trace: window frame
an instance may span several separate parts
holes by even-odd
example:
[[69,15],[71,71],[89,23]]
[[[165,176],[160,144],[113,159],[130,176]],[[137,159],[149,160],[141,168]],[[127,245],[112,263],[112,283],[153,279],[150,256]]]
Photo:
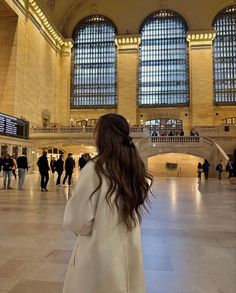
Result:
[[[213,70],[213,104],[216,106],[235,106],[236,104],[236,99],[235,97],[235,101],[218,101],[216,100],[217,96],[216,88],[217,84],[217,80],[221,80],[216,78],[217,69],[216,65],[217,63],[217,59],[225,59],[227,52],[223,52],[225,55],[216,58],[216,48],[219,48],[219,46],[215,47],[215,45],[218,35],[217,27],[215,27],[216,23],[216,22],[220,21],[221,18],[227,15],[227,10],[229,10],[233,8],[235,9],[235,21],[236,19],[236,5],[231,5],[221,10],[215,17],[212,23],[212,27],[216,30],[216,36],[214,40],[213,41],[212,48]],[[230,73],[229,72],[222,69],[221,72],[219,69],[218,74],[219,72],[224,75],[224,79],[222,79],[222,82],[226,82],[228,80],[232,82],[234,84],[232,88],[232,96],[236,97],[236,75],[233,74],[233,77],[230,79],[226,79],[226,74]],[[224,95],[223,91],[228,88],[226,86],[223,88],[221,88],[221,92],[219,92],[220,97],[226,98],[230,98],[228,94]],[[231,63],[222,63],[223,65],[228,64],[226,65],[230,65],[234,64],[233,60]],[[229,58],[235,59],[236,63],[236,53],[235,56],[229,56]],[[236,66],[232,68],[232,72],[236,71]],[[224,32],[228,32],[232,30],[225,30],[224,28]],[[221,47],[224,48],[228,48],[225,45]],[[235,31],[235,39],[236,37],[236,29]],[[235,24],[235,29],[236,27],[236,22]],[[233,34],[230,35],[233,36]],[[233,50],[233,45],[232,48]]]
[[[113,22],[113,21],[106,17],[106,16],[98,14],[93,14],[95,15],[90,15],[82,19],[75,27],[73,33],[74,46],[73,46],[71,54],[71,80],[70,85],[71,83],[70,92],[70,108],[71,110],[82,109],[96,109],[117,108],[118,100],[117,79],[117,48],[115,42],[115,38],[117,34],[117,28]],[[102,22],[109,24],[114,30],[114,48],[115,52],[114,56],[115,60],[114,68],[115,72],[114,81],[115,79],[114,86],[115,93],[114,98],[114,103],[112,104],[102,104],[80,105],[76,105],[74,101],[75,97],[74,92],[76,84],[78,87],[79,83],[74,83],[75,71],[75,64],[79,64],[80,63],[75,63],[76,58],[75,57],[76,48],[75,47],[76,43],[75,40],[76,36],[78,33],[78,31],[90,23],[97,23],[92,21],[93,18],[101,18],[105,21],[97,21],[99,24],[99,22],[104,23]],[[101,95],[101,97],[106,99],[106,95]],[[99,98],[98,94],[95,98],[97,99]],[[87,84],[88,86],[91,84]],[[108,62],[105,63],[108,64]],[[105,76],[104,74],[103,77]],[[104,85],[106,84],[101,84]]]
[[[187,35],[188,27],[187,23],[183,17],[177,12],[173,10],[167,9],[161,9],[154,12],[147,16],[142,23],[140,27],[141,41],[139,49],[139,58],[138,81],[138,85],[137,102],[139,108],[154,108],[175,107],[188,107],[190,103],[190,83],[189,60],[189,46],[187,40]],[[153,20],[155,16],[159,15],[162,13],[169,13],[173,15],[179,19],[183,25],[185,32],[185,37],[184,35],[185,43],[185,63],[184,65],[186,69],[184,74],[186,75],[186,79],[184,82],[186,86],[186,101],[181,103],[169,103],[167,100],[167,103],[156,103],[142,104],[141,101],[141,76],[142,62],[141,58],[142,38],[142,34],[143,28]],[[168,82],[169,84],[168,78],[164,81],[167,82],[167,93],[168,91]],[[172,82],[180,83],[180,80],[175,80]],[[165,67],[170,66],[170,58],[168,63]],[[160,90],[160,97],[164,90]],[[158,96],[158,92],[155,92],[156,97]],[[164,83],[163,82],[162,78],[160,83]],[[174,61],[172,66],[175,66]],[[161,37],[160,40],[164,40]],[[163,96],[161,100],[163,102]],[[163,95],[166,97],[168,95]],[[167,68],[166,70],[165,72],[167,72]],[[156,75],[152,75],[152,77],[154,76]],[[163,51],[163,46],[162,49]],[[177,59],[180,60],[182,59]],[[176,86],[175,91],[176,91]]]

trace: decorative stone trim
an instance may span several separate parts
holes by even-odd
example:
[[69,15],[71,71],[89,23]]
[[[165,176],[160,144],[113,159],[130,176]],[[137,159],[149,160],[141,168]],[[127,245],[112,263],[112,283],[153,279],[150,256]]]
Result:
[[195,47],[207,47],[212,46],[212,42],[214,39],[216,35],[216,31],[214,30],[202,30],[198,31],[191,31],[187,32],[187,41],[189,42],[190,48]]
[[61,51],[63,47],[70,48],[74,47],[73,46],[73,40],[71,39],[65,39],[60,33],[56,31],[55,27],[51,24],[46,16],[40,7],[35,0],[14,0],[14,1],[24,14],[31,19],[34,24],[35,22],[35,24],[43,35],[52,41],[57,48]]
[[115,44],[117,45],[118,51],[138,51],[140,43],[141,43],[141,36],[139,35],[117,35],[115,39]]

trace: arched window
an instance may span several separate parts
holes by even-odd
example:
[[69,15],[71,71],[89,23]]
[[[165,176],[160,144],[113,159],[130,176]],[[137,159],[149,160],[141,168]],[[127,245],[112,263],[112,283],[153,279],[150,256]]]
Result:
[[75,29],[73,38],[74,40],[74,48],[72,56],[72,71],[71,94],[71,108],[102,107],[111,107],[116,105],[116,97],[117,93],[116,86],[116,52],[115,39],[116,29],[114,25],[110,20],[103,16],[95,15],[84,19],[79,23]]
[[213,53],[214,75],[214,100],[216,104],[236,104],[236,5],[234,5],[221,11],[215,18],[213,22],[213,26],[216,31],[216,37],[213,43]]
[[139,106],[160,106],[183,105],[188,104],[189,90],[188,61],[188,46],[186,38],[187,25],[182,17],[175,12],[166,10],[160,10],[147,18],[143,23],[140,30],[142,42],[141,40],[139,59],[140,59],[139,72]]
[[183,128],[183,121],[178,119],[168,118],[155,118],[157,119],[147,120],[145,123],[146,127],[148,128],[151,135],[154,134],[158,136],[167,136],[171,131],[173,134],[174,135],[179,135],[181,131]]

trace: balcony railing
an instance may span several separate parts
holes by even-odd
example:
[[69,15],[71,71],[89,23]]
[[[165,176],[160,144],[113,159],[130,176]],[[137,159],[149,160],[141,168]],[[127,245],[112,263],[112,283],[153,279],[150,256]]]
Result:
[[231,124],[232,126],[232,124],[236,125],[236,117],[230,117],[228,118],[222,119],[222,123],[225,124]]
[[152,144],[153,143],[196,143],[200,142],[200,137],[198,136],[162,136],[158,137],[151,137]]
[[[71,133],[92,133],[95,131],[95,127],[46,127],[36,128],[32,127],[31,130],[32,133]],[[130,132],[133,133],[143,133],[145,128],[143,127],[132,127],[134,126],[130,127]]]

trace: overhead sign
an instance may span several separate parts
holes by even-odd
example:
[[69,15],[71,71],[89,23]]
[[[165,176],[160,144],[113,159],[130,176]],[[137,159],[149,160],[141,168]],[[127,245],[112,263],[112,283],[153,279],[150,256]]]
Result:
[[29,138],[29,122],[18,118],[1,113],[0,114],[0,135],[10,136],[15,137],[27,139]]

